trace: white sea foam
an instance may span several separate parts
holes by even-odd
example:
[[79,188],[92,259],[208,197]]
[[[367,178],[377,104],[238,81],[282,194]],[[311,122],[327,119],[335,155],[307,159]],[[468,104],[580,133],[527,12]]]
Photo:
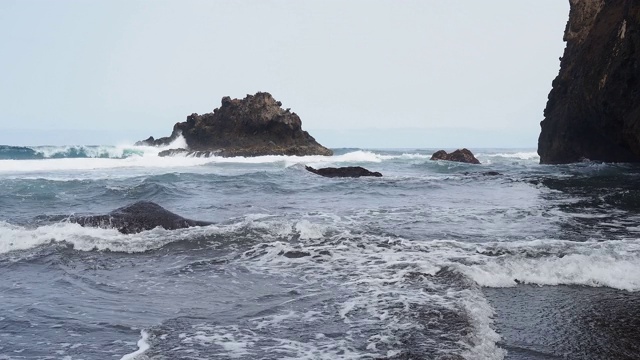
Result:
[[316,224],[314,224],[307,220],[303,220],[295,223],[295,230],[299,232],[300,238],[304,240],[311,239],[316,239],[321,238],[326,230],[326,227]]
[[192,335],[183,337],[182,343],[187,344],[199,343],[200,344],[213,344],[219,346],[222,352],[216,355],[223,355],[229,358],[238,358],[253,354],[247,349],[255,344],[254,336],[249,332],[242,332],[237,326],[221,327],[215,327],[207,325],[194,325],[195,333]]
[[[145,156],[156,156],[158,152],[165,150],[174,149],[187,149],[188,147],[186,140],[182,135],[180,135],[170,143],[168,145],[156,147],[157,146],[136,146],[133,148],[143,151]],[[119,145],[119,147],[124,147],[129,149],[130,145]]]
[[506,355],[506,351],[498,347],[497,343],[502,339],[493,329],[493,324],[494,310],[489,304],[482,294],[478,292],[469,292],[468,297],[461,301],[470,318],[475,331],[472,332],[466,337],[470,347],[464,352],[463,357],[467,359],[503,359]]
[[146,331],[142,330],[141,333],[141,339],[137,342],[138,350],[135,351],[131,353],[125,355],[121,357],[121,360],[134,360],[136,359],[146,351],[148,350],[150,346],[148,342],[147,342],[149,335]]
[[[352,235],[346,229],[341,233],[328,237],[301,239],[302,244],[293,244],[277,240],[267,244],[261,243],[245,253],[248,261],[245,266],[260,273],[304,274],[307,282],[335,282],[334,287],[349,289],[347,297],[336,310],[336,314],[355,337],[359,330],[373,327],[381,329],[377,335],[366,338],[366,348],[380,355],[401,352],[403,348],[396,348],[401,334],[409,332],[426,333],[422,323],[405,318],[416,309],[424,308],[436,311],[466,312],[472,320],[470,324],[475,329],[463,348],[468,352],[485,359],[502,359],[505,353],[495,345],[499,337],[491,328],[492,312],[478,288],[452,288],[442,291],[427,278],[423,278],[417,288],[424,287],[432,290],[426,293],[418,290],[407,280],[415,277],[414,273],[433,277],[441,269],[452,264],[451,257],[460,257],[460,252],[469,251],[463,247],[448,248],[441,243],[432,248],[428,243],[368,235]],[[287,326],[287,321],[296,321],[299,317],[282,314],[272,326]],[[281,254],[301,249],[310,253],[308,257],[291,259]],[[350,344],[357,340],[353,339],[343,344],[358,358],[374,355],[357,352]],[[330,353],[331,349],[325,348],[323,353]],[[435,337],[426,341],[436,341]],[[298,352],[297,357],[304,356]]]
[[[247,253],[247,267],[260,273],[305,274],[305,280],[322,282],[332,279],[338,286],[351,289],[353,293],[339,307],[336,314],[352,329],[380,322],[380,327],[390,331],[368,339],[368,350],[391,351],[389,340],[394,334],[413,329],[419,332],[420,324],[403,321],[401,317],[416,306],[461,309],[466,312],[474,329],[466,339],[467,347],[464,353],[465,358],[502,359],[505,352],[496,345],[500,338],[492,328],[493,311],[479,290],[472,287],[460,289],[453,287],[443,292],[433,290],[428,293],[418,292],[406,283],[411,274],[426,274],[423,287],[434,289],[440,287],[429,283],[429,276],[436,276],[441,269],[452,269],[464,275],[474,283],[483,286],[512,287],[518,282],[543,285],[577,284],[591,286],[604,286],[631,291],[640,291],[640,242],[636,240],[621,240],[598,242],[576,242],[546,239],[517,242],[471,243],[452,241],[422,241],[374,236],[365,234],[354,235],[344,228],[340,234],[302,239],[302,243],[290,243],[278,240],[257,245]],[[282,255],[294,250],[309,251],[310,256],[292,259]],[[281,314],[275,325],[285,326],[291,314]],[[324,252],[331,255],[318,256]]]
[[67,145],[63,146],[39,146],[32,148],[35,152],[45,158],[62,157],[70,157],[83,155],[89,158],[121,158],[131,154],[143,155],[143,151],[140,149],[136,149],[132,146],[123,145],[111,146],[95,146],[73,145]]
[[[415,154],[389,155],[383,155],[370,151],[359,150],[339,155],[329,156],[316,155],[304,156],[269,155],[252,157],[218,157],[214,156],[209,158],[212,163],[258,164],[277,163],[283,164],[286,168],[298,164],[304,164],[312,166],[319,166],[342,165],[364,163],[379,163],[386,160],[425,158],[425,155]],[[180,155],[176,155],[177,158],[184,157],[190,158],[192,156]]]
[[16,251],[26,250],[50,243],[65,243],[73,245],[75,250],[82,251],[110,251],[130,253],[137,253],[157,249],[171,242],[183,241],[203,236],[225,234],[233,235],[247,230],[255,232],[257,240],[275,241],[286,237],[295,236],[301,239],[320,239],[332,226],[316,224],[304,219],[295,221],[285,221],[267,214],[250,214],[244,218],[232,223],[172,230],[166,230],[160,227],[134,234],[123,234],[114,229],[106,228],[84,227],[76,223],[62,222],[45,225],[33,228],[15,225],[0,220],[0,254]]
[[[382,259],[390,266],[409,264],[411,269],[433,274],[443,267],[453,266],[482,286],[501,287],[515,286],[519,282],[542,285],[572,284],[594,286],[604,286],[631,291],[640,291],[640,241],[635,239],[594,242],[579,242],[545,239],[518,242],[474,243],[441,240],[425,241],[384,239],[375,236],[362,242],[373,244],[389,242],[395,246],[403,247],[403,251],[386,251],[374,246],[371,255]],[[75,249],[81,251],[106,250],[133,253],[156,249],[170,242],[187,240],[199,236],[215,234],[233,234],[239,231],[258,231],[256,237],[267,242],[268,248],[261,245],[258,266],[287,265],[296,260],[280,256],[283,252],[301,249],[299,245],[282,242],[288,238],[296,238],[303,243],[303,250],[313,249],[314,253],[324,250],[349,256],[356,250],[361,256],[343,261],[361,263],[361,269],[366,269],[371,259],[366,259],[369,247],[353,249],[350,242],[327,243],[327,233],[331,232],[336,240],[353,236],[348,228],[349,219],[326,216],[322,224],[309,219],[286,220],[268,215],[255,214],[230,224],[172,230],[158,228],[136,234],[122,234],[114,229],[83,227],[77,224],[63,222],[32,228],[15,225],[0,221],[0,254],[15,251],[25,250],[53,242],[64,242],[73,244]],[[348,221],[347,227],[338,223]],[[398,272],[392,276],[400,276],[402,272]],[[379,281],[388,281],[387,276]]]
[[146,251],[159,248],[170,242],[184,240],[206,233],[215,233],[220,230],[213,225],[205,227],[195,227],[173,231],[157,228],[136,234],[122,234],[115,229],[110,229],[83,227],[77,224],[64,222],[33,228],[27,228],[9,224],[5,222],[0,222],[0,254],[21,250],[31,249],[44,244],[65,242],[73,245],[75,249],[81,251],[106,250],[131,253]]
[[[274,155],[250,157],[198,157],[181,154],[173,156],[161,157],[157,155],[162,150],[187,147],[184,137],[178,137],[172,144],[162,147],[124,145],[92,147],[73,146],[65,147],[37,147],[38,151],[49,157],[72,149],[85,151],[90,157],[70,158],[51,158],[31,160],[0,160],[0,174],[25,177],[32,176],[48,178],[56,178],[57,174],[72,173],[67,175],[76,178],[87,178],[116,177],[124,174],[114,174],[113,169],[126,169],[134,173],[142,171],[153,171],[159,169],[166,172],[171,170],[180,171],[185,168],[195,169],[204,165],[210,165],[210,171],[214,171],[216,164],[273,164],[279,167],[288,167],[299,164],[309,165],[314,167],[337,166],[345,166],[399,160],[409,161],[414,160],[427,160],[431,156],[417,153],[405,153],[396,155],[382,154],[372,151],[358,150],[339,155],[329,156],[294,156]],[[519,152],[517,153],[485,154],[477,155],[491,158],[500,157],[529,160],[537,159],[537,154],[533,152]],[[208,170],[200,168],[200,172]]]
[[149,146],[137,146],[129,144],[105,145],[96,146],[84,145],[43,146],[36,146],[32,148],[35,152],[45,158],[49,158],[56,157],[60,158],[65,157],[82,156],[83,155],[89,158],[113,158],[117,159],[129,156],[154,156],[160,151],[168,149],[183,148],[187,148],[186,140],[181,135],[172,142],[166,146],[159,147]]
[[496,157],[516,159],[523,160],[539,160],[539,154],[535,151],[528,152],[524,152],[504,153],[480,153],[476,154],[476,157],[487,157],[492,158]]
[[[343,297],[334,314],[348,329],[373,328],[383,329],[374,336],[357,340],[365,342],[368,356],[354,347],[354,339],[341,341],[319,336],[311,343],[303,344],[291,339],[268,338],[263,331],[289,327],[304,318],[312,322],[327,316],[312,309],[307,313],[286,309],[282,312],[250,320],[253,328],[203,327],[185,335],[184,344],[208,344],[215,347],[215,354],[231,358],[256,355],[256,351],[264,351],[265,346],[254,347],[257,342],[272,341],[270,354],[278,354],[283,358],[327,358],[339,354],[348,354],[340,358],[359,358],[397,352],[398,334],[409,332],[424,332],[423,323],[406,319],[413,309],[423,307],[437,311],[465,312],[472,330],[465,336],[461,351],[465,358],[502,359],[505,353],[496,345],[500,337],[492,328],[493,312],[477,286],[506,287],[515,286],[518,282],[542,285],[577,284],[591,286],[604,286],[631,291],[640,291],[640,242],[636,239],[582,243],[549,239],[513,242],[470,243],[447,240],[424,241],[354,232],[352,221],[335,216],[289,219],[260,214],[247,217],[231,224],[170,231],[156,229],[138,234],[124,235],[114,230],[83,228],[74,224],[55,224],[32,230],[0,222],[0,252],[25,249],[54,241],[64,241],[74,244],[74,248],[81,251],[104,250],[134,252],[156,249],[171,241],[186,240],[208,234],[227,234],[234,239],[240,231],[243,238],[256,238],[253,246],[250,241],[239,260],[243,267],[261,274],[299,276],[303,273],[305,283],[331,287]],[[464,275],[474,285],[458,284],[454,277],[438,284],[439,271],[447,269]],[[288,252],[301,250],[311,255],[298,258],[282,256]]]
[[[98,153],[103,151],[112,152],[110,158],[89,157],[81,158],[65,158],[26,160],[0,160],[0,174],[15,174],[20,176],[24,174],[33,174],[48,178],[57,174],[72,171],[85,173],[84,177],[92,178],[101,177],[97,171],[123,168],[130,169],[150,169],[157,168],[161,169],[190,167],[202,165],[212,161],[207,158],[197,158],[159,157],[158,153],[163,150],[187,145],[182,137],[178,138],[168,146],[162,147],[120,145],[113,147],[101,147],[91,150]],[[43,151],[49,155],[71,147],[43,147]],[[128,150],[133,151],[132,156],[121,158],[123,153]],[[112,176],[113,174],[107,173],[103,176]]]
[[[283,167],[288,167],[298,164],[303,164],[313,166],[341,166],[365,163],[379,163],[386,160],[419,158],[423,156],[418,154],[406,154],[394,156],[377,154],[369,151],[357,151],[335,156],[288,156],[274,155],[251,157],[200,157],[181,155],[163,157],[157,156],[160,151],[178,146],[185,140],[179,137],[175,142],[168,146],[159,148],[145,146],[135,147],[136,153],[123,159],[116,156],[108,158],[67,158],[24,160],[0,160],[0,174],[24,177],[32,176],[50,178],[64,174],[77,178],[88,178],[113,177],[119,175],[113,173],[113,169],[122,169],[142,171],[152,171],[157,168],[165,171],[173,169],[178,171],[185,168],[199,167],[206,164],[213,165],[215,170],[215,164],[274,164]],[[114,156],[132,147],[124,145],[110,149]]]
[[39,173],[38,175],[46,178],[61,172],[74,171],[90,172],[85,175],[85,177],[94,178],[101,177],[93,171],[100,170],[127,168],[160,168],[164,169],[173,168],[182,168],[202,165],[211,161],[205,158],[191,158],[187,159],[171,158],[164,158],[152,156],[132,156],[124,159],[90,158],[69,158],[55,159],[33,160],[0,160],[0,173],[15,173],[20,174]]
[[582,243],[559,241],[539,241],[511,244],[507,243],[494,245],[491,250],[506,253],[499,256],[474,256],[479,262],[472,265],[459,265],[460,270],[482,286],[495,287],[513,287],[519,282],[540,285],[572,285],[603,286],[630,291],[640,291],[640,243],[636,240],[614,240],[616,241]]
[[[350,348],[347,339],[335,339],[323,336],[317,336],[314,342],[304,342],[286,338],[280,338],[272,334],[264,335],[252,330],[233,325],[229,326],[224,326],[209,324],[199,324],[192,327],[194,331],[180,334],[182,348],[171,349],[176,352],[183,351],[191,357],[210,357],[235,359],[236,358],[263,358],[320,360],[373,358],[376,354],[370,353],[363,354]],[[192,345],[197,345],[205,348],[205,353],[200,353],[197,349],[188,347]]]

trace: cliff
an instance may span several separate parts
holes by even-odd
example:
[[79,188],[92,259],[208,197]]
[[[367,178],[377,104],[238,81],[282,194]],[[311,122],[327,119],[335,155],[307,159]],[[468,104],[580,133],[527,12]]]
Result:
[[538,144],[538,151],[541,163],[554,164],[588,160],[610,162],[640,162],[640,35],[639,31],[640,17],[640,1],[628,0],[570,0],[570,13],[564,36],[566,47],[561,61],[559,74],[553,82],[544,113]]
[[281,107],[281,103],[265,92],[259,92],[254,95],[248,95],[243,99],[232,99],[228,97],[223,97],[221,106],[210,113],[199,115],[195,113],[187,117],[185,122],[175,123],[171,136],[158,139],[151,137],[135,144],[160,146],[169,144],[180,135],[184,137],[189,149],[178,149],[163,151],[160,155],[169,155],[179,153],[185,153],[200,156],[216,155],[220,156],[305,155],[332,155],[332,151],[317,143],[314,138],[301,128],[301,119],[297,114]]

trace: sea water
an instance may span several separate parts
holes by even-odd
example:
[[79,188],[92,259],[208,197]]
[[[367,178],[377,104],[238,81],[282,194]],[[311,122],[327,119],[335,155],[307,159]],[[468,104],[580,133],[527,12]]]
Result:
[[[0,146],[0,359],[640,359],[640,166],[592,163],[541,165],[534,149],[472,149],[482,164],[476,165],[429,160],[434,149],[334,149],[335,156],[229,158],[157,157],[158,148],[124,146]],[[210,226],[169,231],[159,228],[125,236],[113,229],[85,228],[73,223],[45,221],[53,215],[102,214],[140,200],[150,200],[184,217],[213,222]],[[306,171],[304,167],[362,166],[385,175],[381,178],[324,178]]]

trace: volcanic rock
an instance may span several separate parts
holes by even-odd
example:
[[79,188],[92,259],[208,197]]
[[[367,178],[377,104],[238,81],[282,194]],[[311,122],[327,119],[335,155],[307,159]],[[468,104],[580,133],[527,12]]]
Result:
[[212,112],[200,115],[196,114],[189,115],[185,122],[175,123],[171,136],[157,139],[151,137],[135,144],[156,146],[169,144],[179,136],[183,136],[189,148],[164,152],[160,155],[165,156],[183,153],[190,155],[209,156],[213,155],[229,157],[234,156],[289,155],[303,156],[308,155],[325,155],[329,156],[333,154],[331,150],[322,146],[308,133],[301,129],[301,119],[297,114],[281,107],[281,102],[275,100],[270,93],[259,92],[254,95],[248,95],[243,99],[232,99],[228,97],[223,97],[221,106]]
[[552,164],[576,162],[586,160],[610,162],[640,162],[640,2],[632,0],[570,0],[570,13],[564,36],[566,47],[561,61],[559,74],[553,82],[544,114],[545,118],[541,123],[541,131],[538,142],[538,151],[541,163]]
[[152,136],[150,136],[150,137],[144,140],[138,141],[133,144],[136,146],[166,146],[170,144],[176,138],[166,137],[156,139]]
[[159,226],[165,229],[170,230],[185,228],[195,226],[206,226],[212,224],[208,222],[192,220],[184,218],[163,208],[155,203],[147,201],[139,201],[129,205],[115,210],[105,215],[85,216],[72,216],[67,219],[70,222],[77,223],[83,226],[106,228],[114,228],[125,234],[137,233],[143,231],[152,229]]
[[335,168],[331,167],[316,169],[309,166],[305,166],[306,170],[318,175],[326,177],[351,177],[356,178],[364,176],[381,177],[383,175],[379,172],[372,172],[362,167],[345,167]]
[[465,148],[460,149],[448,154],[445,150],[440,150],[436,152],[432,155],[431,160],[443,160],[459,162],[474,164],[480,164],[480,161],[477,159],[475,157],[471,151]]
[[308,252],[299,250],[291,250],[281,253],[281,254],[288,258],[300,258],[312,255]]

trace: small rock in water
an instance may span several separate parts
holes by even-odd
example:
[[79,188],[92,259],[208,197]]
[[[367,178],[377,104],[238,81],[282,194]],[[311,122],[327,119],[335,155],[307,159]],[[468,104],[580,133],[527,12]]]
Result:
[[68,221],[84,226],[106,228],[115,228],[120,232],[126,234],[136,233],[155,228],[159,226],[168,230],[172,230],[196,226],[206,226],[212,224],[208,222],[198,221],[184,218],[163,208],[157,204],[149,201],[139,201],[129,205],[115,210],[105,215],[83,216],[73,216],[68,218]]
[[431,160],[443,160],[459,162],[474,164],[480,164],[480,162],[473,154],[470,150],[465,148],[459,149],[451,153],[447,153],[446,151],[442,150],[437,151],[432,155]]
[[379,172],[373,172],[369,170],[359,166],[355,167],[346,167],[334,168],[332,167],[316,169],[309,166],[305,166],[306,170],[315,174],[320,175],[326,177],[353,177],[355,178],[364,176],[381,177],[383,175]]
[[310,256],[310,253],[308,252],[296,250],[290,250],[292,251],[287,251],[282,254],[284,256],[288,258],[301,258],[303,257]]

